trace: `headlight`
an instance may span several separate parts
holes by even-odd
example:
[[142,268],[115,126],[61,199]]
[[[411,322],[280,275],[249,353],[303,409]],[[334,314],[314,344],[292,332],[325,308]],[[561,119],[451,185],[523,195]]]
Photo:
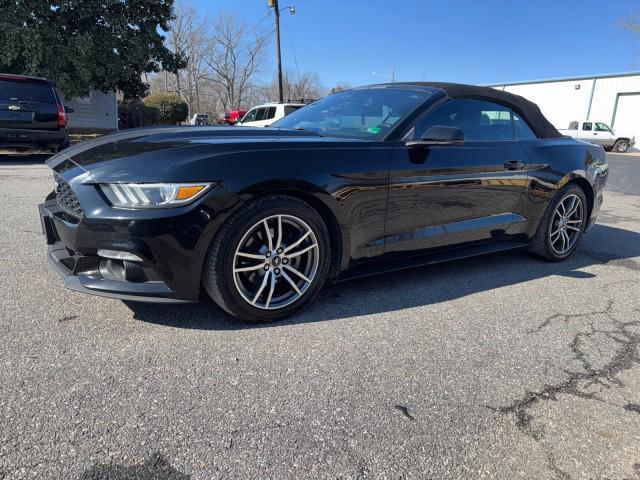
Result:
[[191,202],[202,195],[211,187],[212,183],[161,183],[117,184],[101,184],[100,188],[114,207],[123,208],[161,208],[182,206]]

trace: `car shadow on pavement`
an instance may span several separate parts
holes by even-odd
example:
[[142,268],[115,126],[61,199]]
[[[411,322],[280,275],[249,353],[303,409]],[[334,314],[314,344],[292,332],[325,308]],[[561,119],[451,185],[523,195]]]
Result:
[[45,163],[48,158],[53,154],[49,153],[32,153],[26,152],[24,153],[9,153],[11,154],[0,153],[0,167],[5,166],[21,166],[40,165]]
[[173,467],[160,453],[155,453],[141,464],[136,464],[131,466],[108,464],[99,464],[84,472],[79,480],[190,480],[190,476],[180,472]]
[[581,270],[592,265],[613,265],[640,273],[640,262],[634,259],[640,256],[640,233],[605,225],[596,225],[583,238],[582,244],[570,259],[557,263],[545,261],[521,251],[495,254],[386,274],[326,286],[316,301],[307,309],[294,317],[273,323],[257,324],[236,321],[225,313],[203,294],[201,303],[174,305],[125,302],[133,312],[134,318],[147,322],[179,328],[211,330],[230,330],[252,328],[272,328],[286,325],[310,323],[386,312],[441,303],[476,293],[547,277],[558,276],[580,279],[595,278],[594,274]]

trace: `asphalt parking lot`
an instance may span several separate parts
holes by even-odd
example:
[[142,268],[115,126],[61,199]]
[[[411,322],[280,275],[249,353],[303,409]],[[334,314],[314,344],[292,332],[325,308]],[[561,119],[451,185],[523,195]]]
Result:
[[0,157],[0,194],[3,204],[0,226],[0,330],[0,479],[77,479],[358,478],[640,479],[640,155],[610,155],[611,175],[602,216],[571,260],[558,264],[542,262],[520,251],[390,274],[329,287],[309,310],[294,319],[263,327],[229,321],[211,302],[182,306],[142,305],[82,295],[64,289],[48,266],[36,206],[52,188],[51,175],[42,163],[45,156],[16,155]]

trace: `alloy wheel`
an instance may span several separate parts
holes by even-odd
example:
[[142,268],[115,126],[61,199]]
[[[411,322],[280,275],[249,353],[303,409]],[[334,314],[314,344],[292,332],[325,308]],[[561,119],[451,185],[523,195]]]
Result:
[[550,244],[553,251],[558,255],[565,255],[574,247],[582,231],[584,220],[584,207],[582,199],[573,193],[563,198],[556,208],[552,218],[550,229]]
[[622,141],[617,144],[617,151],[622,153],[626,152],[628,148],[628,144],[626,142]]
[[277,310],[292,304],[304,295],[312,283],[317,272],[321,253],[316,235],[306,222],[296,216],[283,214],[266,217],[249,228],[240,241],[233,257],[233,275],[235,287],[244,300],[254,307],[267,310]]

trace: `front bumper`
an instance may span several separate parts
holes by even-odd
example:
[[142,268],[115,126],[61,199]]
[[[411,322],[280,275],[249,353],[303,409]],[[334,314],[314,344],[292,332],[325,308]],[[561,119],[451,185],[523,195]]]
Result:
[[79,223],[74,224],[71,218],[58,208],[54,201],[50,201],[39,205],[39,211],[42,229],[48,246],[48,260],[54,270],[62,277],[65,287],[75,291],[124,300],[160,303],[183,303],[197,301],[197,294],[187,294],[183,292],[176,292],[149,267],[132,262],[129,269],[134,271],[135,281],[127,280],[125,262],[116,263],[111,260],[73,250],[70,245],[76,246],[71,238],[78,228],[82,228]]

